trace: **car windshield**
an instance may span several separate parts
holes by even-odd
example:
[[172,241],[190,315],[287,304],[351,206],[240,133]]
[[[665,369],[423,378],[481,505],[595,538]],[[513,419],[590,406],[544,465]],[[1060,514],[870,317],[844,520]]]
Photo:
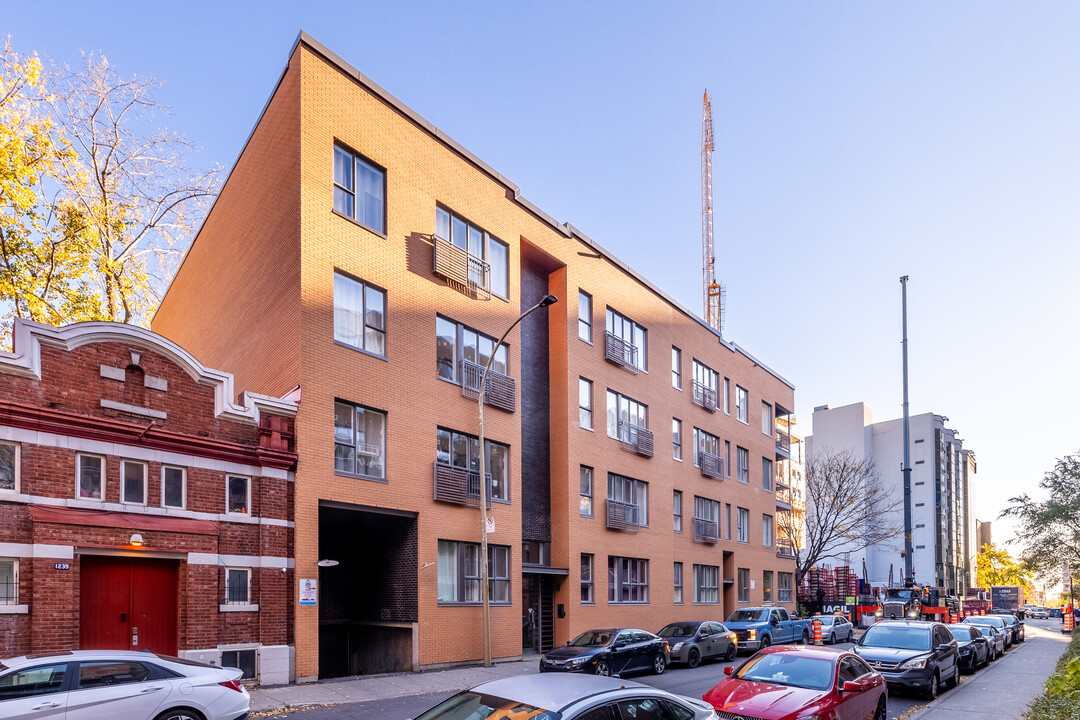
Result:
[[878,625],[870,626],[859,643],[860,646],[911,650],[930,650],[930,627]]
[[966,628],[954,626],[950,626],[948,629],[955,639],[962,642],[967,642],[972,639],[970,630]]
[[751,622],[764,621],[766,618],[766,611],[762,610],[738,610],[730,615],[725,622]]
[[658,634],[662,637],[689,637],[694,635],[698,627],[698,623],[673,623],[663,628]]
[[591,630],[583,633],[572,640],[569,645],[573,646],[584,647],[603,646],[609,644],[617,631],[611,630]]
[[1001,628],[1005,627],[1004,621],[999,618],[995,618],[986,616],[981,616],[977,618],[972,617],[965,620],[966,623],[972,624],[993,626],[997,628]]
[[416,720],[558,720],[562,717],[559,713],[532,706],[526,703],[496,696],[469,691],[465,691],[451,697],[422,714]]
[[817,620],[821,622],[822,625],[831,625],[835,619],[831,616],[815,616],[812,620]]
[[804,656],[793,653],[767,653],[751,658],[733,677],[744,680],[821,690],[831,687],[833,676],[833,664],[830,659]]

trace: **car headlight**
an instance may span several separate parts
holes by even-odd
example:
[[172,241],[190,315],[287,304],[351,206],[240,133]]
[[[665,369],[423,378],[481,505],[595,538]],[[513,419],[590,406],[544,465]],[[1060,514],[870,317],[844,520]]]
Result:
[[735,633],[731,633],[727,635],[727,637],[732,643],[737,643],[737,636]]
[[922,656],[924,657],[914,658],[902,664],[900,669],[917,669],[924,668],[929,660],[929,656]]
[[676,652],[680,651],[684,644],[683,642],[677,642],[671,647],[670,651],[672,652]]
[[578,657],[570,660],[568,663],[575,666],[580,665],[588,659],[584,657]]
[[756,629],[750,629],[749,632],[749,640],[753,641],[757,639],[756,638],[757,633]]
[[874,612],[874,616],[878,618],[882,618],[883,616],[883,610],[878,609]]
[[916,610],[912,610],[907,613],[907,617],[913,619],[917,618],[918,614]]

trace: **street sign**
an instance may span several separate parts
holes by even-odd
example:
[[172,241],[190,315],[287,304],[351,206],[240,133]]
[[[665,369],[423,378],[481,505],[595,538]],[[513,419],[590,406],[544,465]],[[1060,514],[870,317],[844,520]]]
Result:
[[488,516],[486,519],[486,532],[489,534],[495,532],[495,521],[493,516]]

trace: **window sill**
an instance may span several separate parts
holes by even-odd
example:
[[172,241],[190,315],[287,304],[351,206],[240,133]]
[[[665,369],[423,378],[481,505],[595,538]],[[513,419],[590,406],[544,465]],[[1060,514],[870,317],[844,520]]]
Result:
[[333,342],[336,345],[367,356],[387,362],[389,362],[387,355],[381,355],[347,343],[335,339]]
[[24,604],[20,604],[18,605],[0,605],[0,615],[13,614],[28,614],[28,605]]
[[608,601],[608,605],[630,605],[645,606],[651,603],[648,601]]
[[579,424],[579,428],[590,432],[595,432],[594,428],[592,427],[586,427]]
[[590,519],[595,519],[595,515],[593,514],[581,514],[580,516],[581,518]]
[[[456,602],[438,601],[437,604],[440,607],[482,607],[482,603],[478,601],[476,602]],[[503,602],[489,601],[489,605],[493,607],[511,607],[513,603],[507,602]]]
[[345,477],[369,481],[382,484],[388,484],[388,479],[384,477],[367,476],[365,475],[340,471],[335,469],[334,476]]
[[225,515],[228,519],[228,517],[243,517],[250,518],[251,514],[247,512],[234,512],[226,511]]
[[591,340],[587,340],[579,336],[579,340],[591,346],[594,346],[594,344]]
[[219,604],[219,612],[259,612],[259,604]]
[[331,208],[331,213],[359,227],[364,229],[380,238],[387,239],[388,235],[382,232],[376,230],[341,212],[335,208]]
[[719,601],[694,601],[692,605],[699,606],[715,606],[720,604]]

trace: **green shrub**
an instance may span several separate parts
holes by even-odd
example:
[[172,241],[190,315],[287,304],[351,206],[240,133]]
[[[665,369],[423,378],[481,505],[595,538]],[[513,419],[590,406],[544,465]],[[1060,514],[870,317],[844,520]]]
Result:
[[1072,640],[1058,663],[1054,674],[1046,681],[1044,694],[1033,701],[1023,715],[1024,720],[1080,720],[1080,633],[1074,633]]

